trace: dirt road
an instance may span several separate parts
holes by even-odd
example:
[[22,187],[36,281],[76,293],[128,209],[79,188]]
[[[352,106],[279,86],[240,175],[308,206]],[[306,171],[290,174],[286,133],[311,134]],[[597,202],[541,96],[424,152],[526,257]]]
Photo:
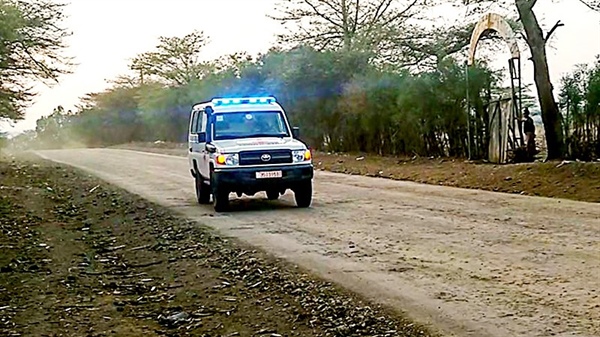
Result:
[[278,201],[268,201],[262,196],[232,202],[233,212],[215,215],[211,207],[195,205],[193,186],[185,158],[121,150],[92,149],[39,152],[43,157],[78,167],[151,200],[170,207],[187,216],[313,270],[317,274],[373,299],[399,309],[418,321],[432,325],[445,335],[468,336],[600,336],[600,207],[596,204],[459,189],[321,172],[316,175],[314,207],[307,209],[295,209],[291,194]]
[[395,314],[378,304],[344,290],[332,283],[315,277],[297,265],[277,259],[236,239],[231,239],[174,213],[167,208],[147,201],[120,188],[67,166],[29,156],[8,157],[0,154],[0,304],[0,336],[139,337],[230,337],[234,336],[275,337],[437,337],[421,325]]

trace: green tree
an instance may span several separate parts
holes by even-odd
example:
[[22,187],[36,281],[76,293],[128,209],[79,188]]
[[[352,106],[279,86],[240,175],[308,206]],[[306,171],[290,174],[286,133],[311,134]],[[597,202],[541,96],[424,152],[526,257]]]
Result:
[[18,120],[23,118],[24,109],[35,93],[31,89],[31,81],[40,81],[47,84],[58,82],[59,75],[69,73],[71,64],[69,59],[61,54],[65,47],[64,39],[70,34],[60,25],[64,18],[63,9],[65,5],[47,0],[1,0],[0,5],[0,119]]
[[137,55],[133,60],[129,68],[139,73],[140,80],[143,84],[144,81],[153,80],[172,85],[185,85],[195,80],[201,79],[205,75],[211,72],[212,68],[206,62],[202,62],[200,58],[200,54],[208,42],[208,39],[203,32],[195,31],[182,37],[160,37],[158,44],[154,50]]
[[600,157],[600,56],[598,56],[598,60],[591,66],[583,64],[577,65],[573,71],[561,78],[561,86],[559,98],[559,103],[564,121],[569,156],[575,159],[589,160]]
[[582,124],[582,120],[585,96],[585,81],[588,71],[587,67],[583,65],[579,65],[573,72],[562,77],[560,81],[561,87],[559,95],[559,107],[563,110],[564,130],[565,137],[569,139],[572,131],[574,131],[576,138],[580,136],[578,127],[577,126]]
[[586,102],[585,112],[586,114],[586,137],[589,144],[589,150],[590,154],[588,159],[595,159],[600,158],[600,55],[598,55],[595,64],[591,68],[587,79],[585,96]]
[[[97,128],[100,128],[96,134],[96,138],[107,144],[114,144],[125,143],[137,138],[142,131],[139,123],[138,104],[139,87],[123,86],[115,86],[101,93],[95,95],[95,103],[92,108],[86,111],[87,119],[87,128],[91,124],[98,123]],[[85,136],[87,129],[86,127],[79,127],[80,136]]]
[[62,106],[57,106],[50,115],[38,119],[36,123],[36,129],[37,139],[43,148],[59,148],[63,146],[65,137],[66,136],[65,127],[68,121],[68,117],[67,114]]
[[369,67],[365,59],[366,55],[360,52],[319,51],[309,47],[300,46],[289,51],[274,51],[262,58],[261,74],[265,80],[263,88],[277,96],[279,101],[285,106],[293,123],[303,126],[303,138],[316,148],[322,148],[326,142],[333,149],[339,150],[341,143],[340,137],[342,112],[338,107],[338,101],[342,97],[344,85],[356,74],[364,73]]
[[[342,116],[342,151],[356,151],[377,153],[381,155],[392,154],[409,154],[413,152],[421,152],[419,137],[414,118],[414,111],[400,106],[398,98],[402,90],[406,90],[412,79],[407,72],[396,73],[387,71],[383,72],[372,69],[365,73],[355,76],[344,88],[344,95],[340,103],[340,109],[345,112]],[[417,142],[411,142],[410,139],[417,139]]]

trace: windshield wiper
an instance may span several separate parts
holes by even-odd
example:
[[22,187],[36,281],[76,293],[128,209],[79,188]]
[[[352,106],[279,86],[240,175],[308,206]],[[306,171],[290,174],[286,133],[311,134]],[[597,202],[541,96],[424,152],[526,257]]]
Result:
[[221,135],[223,136],[219,136],[215,137],[215,140],[230,140],[239,138],[243,138],[239,136],[229,135]]
[[271,134],[273,133],[258,133],[256,134],[245,135],[239,138],[250,138],[269,137],[275,137],[282,138],[288,135],[285,133]]

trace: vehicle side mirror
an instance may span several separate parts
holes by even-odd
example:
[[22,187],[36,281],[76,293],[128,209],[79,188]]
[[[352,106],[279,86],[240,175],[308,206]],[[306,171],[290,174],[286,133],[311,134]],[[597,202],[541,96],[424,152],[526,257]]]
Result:
[[208,151],[210,153],[215,153],[217,149],[215,145],[208,143],[205,146],[206,151]]
[[202,143],[206,142],[206,134],[205,132],[201,132],[197,134],[198,136],[198,143]]
[[298,139],[300,136],[300,128],[298,127],[294,127],[292,128],[292,132],[293,138],[294,138]]

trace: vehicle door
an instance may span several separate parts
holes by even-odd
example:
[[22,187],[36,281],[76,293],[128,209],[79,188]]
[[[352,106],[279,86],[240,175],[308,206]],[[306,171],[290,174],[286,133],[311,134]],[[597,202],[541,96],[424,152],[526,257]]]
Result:
[[188,140],[191,164],[192,166],[195,161],[198,169],[202,173],[201,165],[202,167],[202,152],[205,146],[205,135],[201,131],[201,119],[202,111],[198,110],[193,110],[190,123],[189,139]]
[[199,111],[198,126],[199,127],[198,134],[199,158],[200,174],[205,178],[210,178],[210,174],[209,169],[210,165],[210,155],[206,149],[206,142],[211,140],[207,138],[210,138],[209,131],[210,131],[207,112],[204,108],[203,110]]
[[188,128],[188,156],[190,167],[191,168],[193,168],[193,165],[195,153],[193,152],[195,141],[196,143],[196,136],[195,132],[197,123],[197,114],[195,110],[191,110],[193,111],[190,111],[190,116]]

